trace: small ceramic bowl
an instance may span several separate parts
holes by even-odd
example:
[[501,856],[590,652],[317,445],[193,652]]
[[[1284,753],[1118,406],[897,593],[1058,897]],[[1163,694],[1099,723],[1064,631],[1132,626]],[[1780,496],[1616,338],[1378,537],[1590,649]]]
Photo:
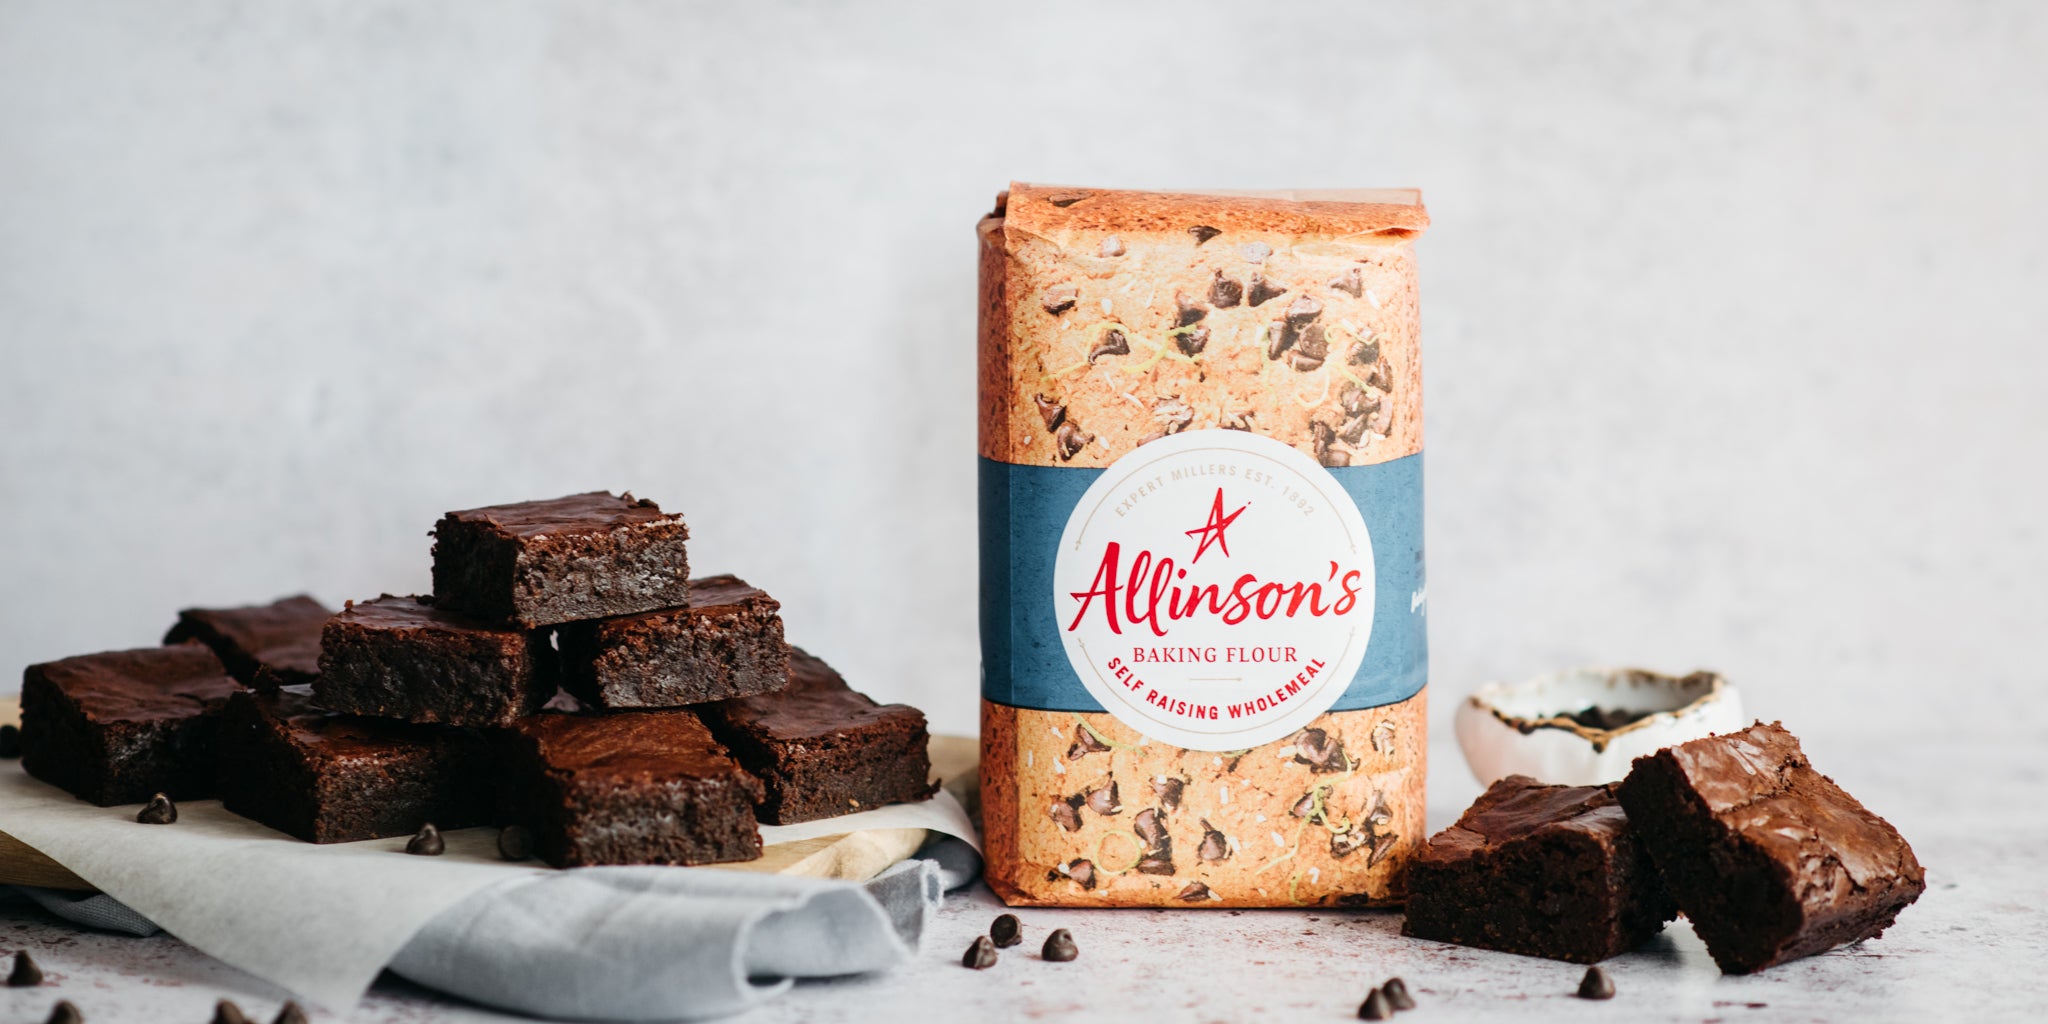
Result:
[[1458,706],[1454,729],[1469,766],[1483,786],[1511,774],[1527,775],[1547,784],[1594,785],[1617,781],[1626,775],[1635,758],[1678,743],[1746,726],[1737,690],[1717,673],[1700,671],[1679,678],[1638,669],[1577,668],[1549,674],[1515,685],[1495,683],[1483,686]]

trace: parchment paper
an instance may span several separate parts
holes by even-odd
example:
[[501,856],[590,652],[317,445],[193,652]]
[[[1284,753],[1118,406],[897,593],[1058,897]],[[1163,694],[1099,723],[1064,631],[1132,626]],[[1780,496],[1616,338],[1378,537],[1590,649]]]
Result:
[[[136,806],[99,808],[25,775],[17,762],[0,762],[0,827],[194,947],[328,1009],[345,1010],[354,1004],[389,961],[425,923],[465,898],[494,883],[553,870],[534,862],[511,864],[497,858],[494,828],[446,832],[446,853],[439,857],[407,856],[404,837],[320,846],[300,841],[225,811],[217,801],[180,802],[178,823],[162,827],[135,822]],[[930,802],[882,808],[801,825],[762,828],[764,843],[781,843],[870,829],[923,828],[978,844],[978,836],[957,800],[943,790]],[[715,868],[673,868],[677,871],[719,870]]]

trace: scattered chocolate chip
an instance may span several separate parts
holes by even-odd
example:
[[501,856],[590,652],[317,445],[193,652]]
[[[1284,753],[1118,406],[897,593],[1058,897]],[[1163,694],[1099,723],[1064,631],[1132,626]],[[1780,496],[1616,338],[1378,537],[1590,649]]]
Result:
[[1369,337],[1354,342],[1347,354],[1347,360],[1351,365],[1365,366],[1375,364],[1380,358],[1380,348],[1376,339]]
[[1210,305],[1217,308],[1230,308],[1239,305],[1243,298],[1243,285],[1236,281],[1226,278],[1221,270],[1215,270],[1208,298]]
[[1368,868],[1375,867],[1390,854],[1399,838],[1396,833],[1380,833],[1374,832],[1371,837],[1371,850],[1368,856],[1367,863]]
[[1211,862],[1227,860],[1230,856],[1231,852],[1227,837],[1204,819],[1200,823],[1204,831],[1202,840],[1197,851],[1198,859]]
[[1189,330],[1181,331],[1175,334],[1176,347],[1185,355],[1192,356],[1200,354],[1205,348],[1210,336],[1210,327],[1200,326]]
[[212,1024],[251,1024],[250,1020],[234,1002],[225,999],[217,1000],[215,1013],[212,1019]]
[[1319,420],[1310,422],[1313,455],[1324,466],[1339,467],[1349,465],[1349,457],[1347,453],[1334,447],[1336,439],[1335,432],[1331,426]]
[[165,793],[156,793],[137,815],[136,820],[143,824],[165,825],[175,823],[178,817],[176,806]]
[[1099,358],[1111,355],[1127,355],[1131,351],[1125,333],[1118,329],[1112,328],[1103,333],[1102,337],[1088,355],[1088,361],[1091,365]]
[[418,833],[407,842],[404,852],[411,855],[438,856],[444,852],[445,844],[437,828],[431,822],[422,825]]
[[508,861],[524,861],[534,856],[534,836],[528,828],[518,825],[512,825],[501,829],[497,838],[497,848],[502,858]]
[[1117,815],[1122,811],[1116,782],[1112,779],[1107,785],[1089,792],[1086,797],[1086,803],[1089,809],[1100,815],[1107,816]]
[[1078,859],[1067,863],[1066,868],[1067,876],[1073,881],[1084,889],[1091,890],[1095,887],[1095,873],[1094,866],[1091,861],[1084,859]]
[[26,950],[17,952],[14,958],[13,967],[6,983],[10,987],[32,987],[42,984],[45,976]]
[[1124,254],[1125,248],[1120,238],[1114,234],[1103,239],[1100,248],[1100,255],[1104,257],[1116,257]]
[[1042,308],[1049,314],[1058,315],[1074,308],[1078,299],[1078,286],[1071,284],[1063,284],[1047,288],[1043,294],[1041,302]]
[[961,962],[963,966],[977,970],[983,970],[996,965],[998,957],[995,945],[989,936],[977,936],[962,956]]
[[1140,811],[1133,821],[1133,832],[1147,847],[1155,848],[1170,841],[1166,828],[1160,820],[1160,812],[1155,808]]
[[1013,914],[1005,913],[996,917],[990,927],[989,936],[996,948],[1007,948],[1020,944],[1022,940],[1020,920]]
[[1158,797],[1160,807],[1166,812],[1176,811],[1180,806],[1186,780],[1176,777],[1157,777],[1150,782],[1151,790]]
[[1406,1011],[1415,1009],[1417,1005],[1400,977],[1388,979],[1380,988],[1394,1011]]
[[1270,245],[1262,242],[1251,242],[1240,246],[1239,251],[1244,258],[1253,263],[1260,263],[1269,258],[1273,251]]
[[1393,1018],[1394,1010],[1381,988],[1373,988],[1357,1010],[1357,1019],[1368,1020],[1387,1020]]
[[1177,309],[1175,327],[1185,327],[1190,326],[1202,320],[1206,315],[1207,309],[1199,304],[1188,299],[1184,294],[1176,293],[1175,300]]
[[1309,295],[1303,294],[1295,299],[1289,306],[1284,314],[1288,322],[1296,326],[1305,326],[1317,319],[1323,311],[1322,304]]
[[1579,998],[1593,1000],[1606,1000],[1614,997],[1615,989],[1611,980],[1599,966],[1592,966],[1586,970],[1576,994]]
[[1335,432],[1338,438],[1351,445],[1357,445],[1363,442],[1369,426],[1369,417],[1365,415],[1359,415],[1346,420]]
[[0,759],[11,759],[21,757],[20,731],[17,726],[10,724],[0,725]]
[[307,1016],[302,1008],[295,1001],[287,1001],[273,1020],[272,1024],[309,1024]]
[[1289,366],[1300,372],[1309,372],[1321,367],[1327,355],[1327,344],[1323,327],[1318,324],[1311,324],[1302,331],[1293,351],[1288,356]]
[[1203,883],[1199,881],[1192,881],[1176,895],[1176,899],[1187,902],[1200,902],[1209,900],[1211,896],[1211,890]]
[[1369,412],[1378,406],[1381,400],[1378,395],[1372,395],[1355,383],[1347,381],[1340,392],[1339,401],[1341,407],[1348,416],[1359,416]]
[[1374,364],[1365,379],[1365,383],[1381,391],[1390,393],[1392,389],[1392,381],[1390,369],[1383,359]]
[[1148,851],[1140,860],[1135,869],[1141,873],[1172,876],[1176,870],[1172,860],[1170,848],[1162,850]]
[[1334,290],[1347,293],[1355,297],[1359,297],[1363,294],[1362,275],[1358,267],[1353,267],[1327,282],[1327,286]]
[[1053,432],[1059,427],[1066,417],[1066,406],[1040,395],[1034,395],[1034,402],[1048,432]]
[[1062,461],[1069,461],[1089,443],[1095,440],[1094,435],[1087,433],[1070,421],[1061,425],[1055,432],[1056,449]]
[[1372,839],[1364,829],[1354,828],[1344,833],[1332,833],[1330,841],[1330,850],[1332,857],[1340,859],[1368,845]]
[[61,1000],[56,1003],[47,1019],[46,1024],[83,1024],[84,1018],[78,1008],[68,1000]]
[[1078,810],[1082,803],[1082,797],[1077,796],[1069,798],[1059,799],[1052,802],[1048,809],[1049,816],[1064,830],[1070,832],[1078,831],[1081,826]]
[[1206,225],[1196,225],[1188,228],[1188,233],[1193,236],[1195,245],[1199,246],[1219,235],[1221,231],[1214,227]]
[[1057,208],[1066,208],[1088,197],[1085,193],[1067,193],[1049,197],[1048,201]]
[[1303,729],[1296,743],[1295,763],[1309,765],[1313,773],[1325,773],[1342,771],[1349,767],[1341,742],[1320,728]]
[[1089,753],[1109,751],[1111,748],[1098,737],[1093,730],[1084,725],[1076,723],[1075,737],[1066,754],[1067,760],[1076,760]]
[[1265,279],[1262,274],[1255,272],[1250,276],[1250,284],[1247,300],[1249,305],[1255,307],[1287,293],[1287,288],[1274,288]]
[[1042,959],[1055,962],[1070,962],[1078,957],[1078,949],[1068,929],[1060,928],[1049,934],[1042,948]]

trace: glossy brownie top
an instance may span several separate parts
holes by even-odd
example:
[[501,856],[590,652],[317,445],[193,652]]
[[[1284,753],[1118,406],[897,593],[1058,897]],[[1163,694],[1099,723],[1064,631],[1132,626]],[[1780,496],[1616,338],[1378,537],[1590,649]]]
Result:
[[697,716],[688,710],[652,710],[590,715],[546,713],[523,718],[509,728],[533,742],[546,769],[575,776],[653,781],[672,778],[717,778],[744,774]]
[[1569,830],[1600,838],[1618,837],[1627,826],[1627,817],[1608,787],[1545,785],[1527,776],[1513,775],[1494,782],[1451,827],[1431,838],[1421,855],[1423,859],[1438,861],[1455,860],[1499,844],[1551,830]]
[[331,619],[331,623],[369,630],[422,630],[436,632],[505,634],[520,631],[481,624],[470,618],[437,608],[430,600],[419,597],[385,595],[375,600],[349,603],[345,610]]
[[771,739],[800,739],[835,734],[891,720],[923,726],[922,712],[906,705],[880,705],[865,695],[851,689],[842,677],[825,662],[796,647],[791,648],[789,685],[780,691],[719,702],[716,711],[733,727],[751,731]]
[[317,672],[321,628],[333,612],[309,595],[295,595],[268,604],[216,609],[196,608],[181,610],[178,622],[165,637],[168,644],[211,634],[262,664],[307,673]]
[[253,701],[266,716],[277,721],[292,741],[317,756],[371,755],[418,747],[455,733],[450,730],[434,730],[391,719],[333,713],[314,706],[305,686],[293,686],[266,693],[253,693],[236,699]]
[[664,513],[654,501],[634,498],[630,493],[620,496],[602,490],[547,500],[529,501],[448,512],[445,519],[465,524],[493,528],[506,536],[523,539],[554,535],[601,533],[660,522],[682,523],[680,514]]
[[99,722],[142,722],[187,718],[217,706],[243,687],[228,675],[220,660],[206,647],[192,642],[168,646],[79,656],[30,667],[29,672],[39,674],[73,701],[90,721]]

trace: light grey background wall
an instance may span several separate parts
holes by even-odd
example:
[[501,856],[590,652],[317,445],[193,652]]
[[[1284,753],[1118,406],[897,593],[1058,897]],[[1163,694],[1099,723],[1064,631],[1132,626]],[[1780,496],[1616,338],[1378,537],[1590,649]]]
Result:
[[444,509],[597,487],[634,489],[690,514],[695,565],[737,571],[781,596],[792,633],[877,694],[924,704],[943,729],[971,730],[976,670],[973,459],[973,222],[1010,178],[1118,186],[1421,185],[1436,221],[1421,245],[1427,370],[1432,639],[1438,715],[1475,683],[1591,660],[1724,669],[1758,709],[1826,742],[1845,702],[1902,739],[1942,727],[2019,740],[2045,721],[2032,642],[2048,619],[2042,497],[2048,200],[2048,8],[2033,3],[1246,4],[1225,1],[1155,7],[1099,4],[0,3],[0,690],[25,662],[154,640],[181,604],[253,601],[305,588],[330,601],[427,587],[427,529]]

